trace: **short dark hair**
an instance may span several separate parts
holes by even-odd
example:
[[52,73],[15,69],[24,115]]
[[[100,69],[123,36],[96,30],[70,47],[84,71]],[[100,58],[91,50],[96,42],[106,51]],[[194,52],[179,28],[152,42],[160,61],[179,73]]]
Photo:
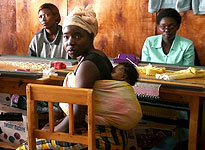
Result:
[[181,23],[181,17],[179,13],[174,9],[170,8],[166,9],[161,10],[157,16],[156,21],[157,19],[157,24],[159,25],[162,18],[167,17],[169,17],[175,19],[178,25],[182,24]]
[[59,24],[61,20],[61,16],[60,15],[59,10],[54,4],[50,3],[46,3],[42,4],[39,8],[38,13],[43,9],[47,8],[48,9],[52,12],[52,14],[57,16],[59,18],[56,20],[58,24]]
[[120,63],[119,64],[119,65],[123,65],[124,66],[124,70],[126,74],[128,77],[129,82],[128,83],[133,86],[134,84],[135,86],[135,82],[136,83],[139,76],[138,71],[137,73],[136,67],[132,64],[126,62],[122,62]]

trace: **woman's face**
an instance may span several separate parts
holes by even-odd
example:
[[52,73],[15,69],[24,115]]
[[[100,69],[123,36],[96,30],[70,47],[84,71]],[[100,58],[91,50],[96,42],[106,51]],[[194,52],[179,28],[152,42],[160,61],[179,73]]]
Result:
[[91,47],[93,41],[91,37],[88,32],[81,28],[77,26],[71,25],[70,26],[64,27],[63,30],[63,44],[66,51],[69,55],[71,58],[75,58],[79,56],[83,56],[87,54]]
[[52,27],[57,25],[57,15],[54,15],[51,11],[50,9],[45,8],[41,10],[40,9],[38,16],[39,16],[39,20],[43,27],[43,28],[48,29],[52,28]]
[[179,28],[179,26],[176,21],[175,19],[169,17],[165,17],[163,18],[162,18],[158,26],[161,33],[164,38],[170,39],[174,38],[176,33]]

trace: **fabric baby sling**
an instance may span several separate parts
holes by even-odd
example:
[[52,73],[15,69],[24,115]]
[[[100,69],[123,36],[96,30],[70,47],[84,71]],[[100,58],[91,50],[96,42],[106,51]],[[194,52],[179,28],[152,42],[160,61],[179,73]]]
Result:
[[[133,89],[131,85],[124,81],[110,80],[99,80],[97,81],[96,81],[93,88],[94,90],[93,95],[94,101],[95,115],[95,119],[96,125],[102,125],[113,126],[120,129],[124,130],[128,130],[136,126],[137,123],[141,120],[142,116],[142,112],[141,107],[138,101]],[[73,87],[75,80],[73,75],[67,75],[67,76],[64,82],[64,86],[69,87]],[[68,109],[68,104],[64,103],[60,103],[60,106],[64,112],[68,115],[69,110]]]

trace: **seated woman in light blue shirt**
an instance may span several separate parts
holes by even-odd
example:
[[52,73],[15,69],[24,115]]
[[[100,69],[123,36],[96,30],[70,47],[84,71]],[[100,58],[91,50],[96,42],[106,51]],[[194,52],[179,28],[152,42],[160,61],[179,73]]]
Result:
[[179,65],[194,66],[194,61],[195,57],[194,46],[193,41],[190,40],[180,36],[176,34],[177,30],[179,29],[181,22],[181,17],[179,13],[174,9],[165,9],[161,11],[157,17],[157,23],[159,30],[161,33],[160,35],[152,36],[147,38],[144,44],[142,51],[142,56],[141,61],[158,63],[171,64]]

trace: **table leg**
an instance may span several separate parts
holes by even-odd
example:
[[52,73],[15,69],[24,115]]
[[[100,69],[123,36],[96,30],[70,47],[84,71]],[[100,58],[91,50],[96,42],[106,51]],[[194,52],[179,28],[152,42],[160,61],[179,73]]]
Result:
[[[203,103],[202,114],[202,136],[205,136],[205,99],[203,99]],[[204,141],[205,141],[205,140],[204,139]]]
[[188,149],[191,150],[196,150],[197,148],[197,143],[198,129],[198,125],[199,109],[199,104],[200,98],[198,97],[193,97],[190,103],[189,102],[190,111],[190,115],[189,130],[189,138]]
[[200,145],[199,150],[203,150],[205,147],[205,99],[203,96],[202,103],[203,104],[202,111],[202,132],[200,138],[199,145],[199,147]]

